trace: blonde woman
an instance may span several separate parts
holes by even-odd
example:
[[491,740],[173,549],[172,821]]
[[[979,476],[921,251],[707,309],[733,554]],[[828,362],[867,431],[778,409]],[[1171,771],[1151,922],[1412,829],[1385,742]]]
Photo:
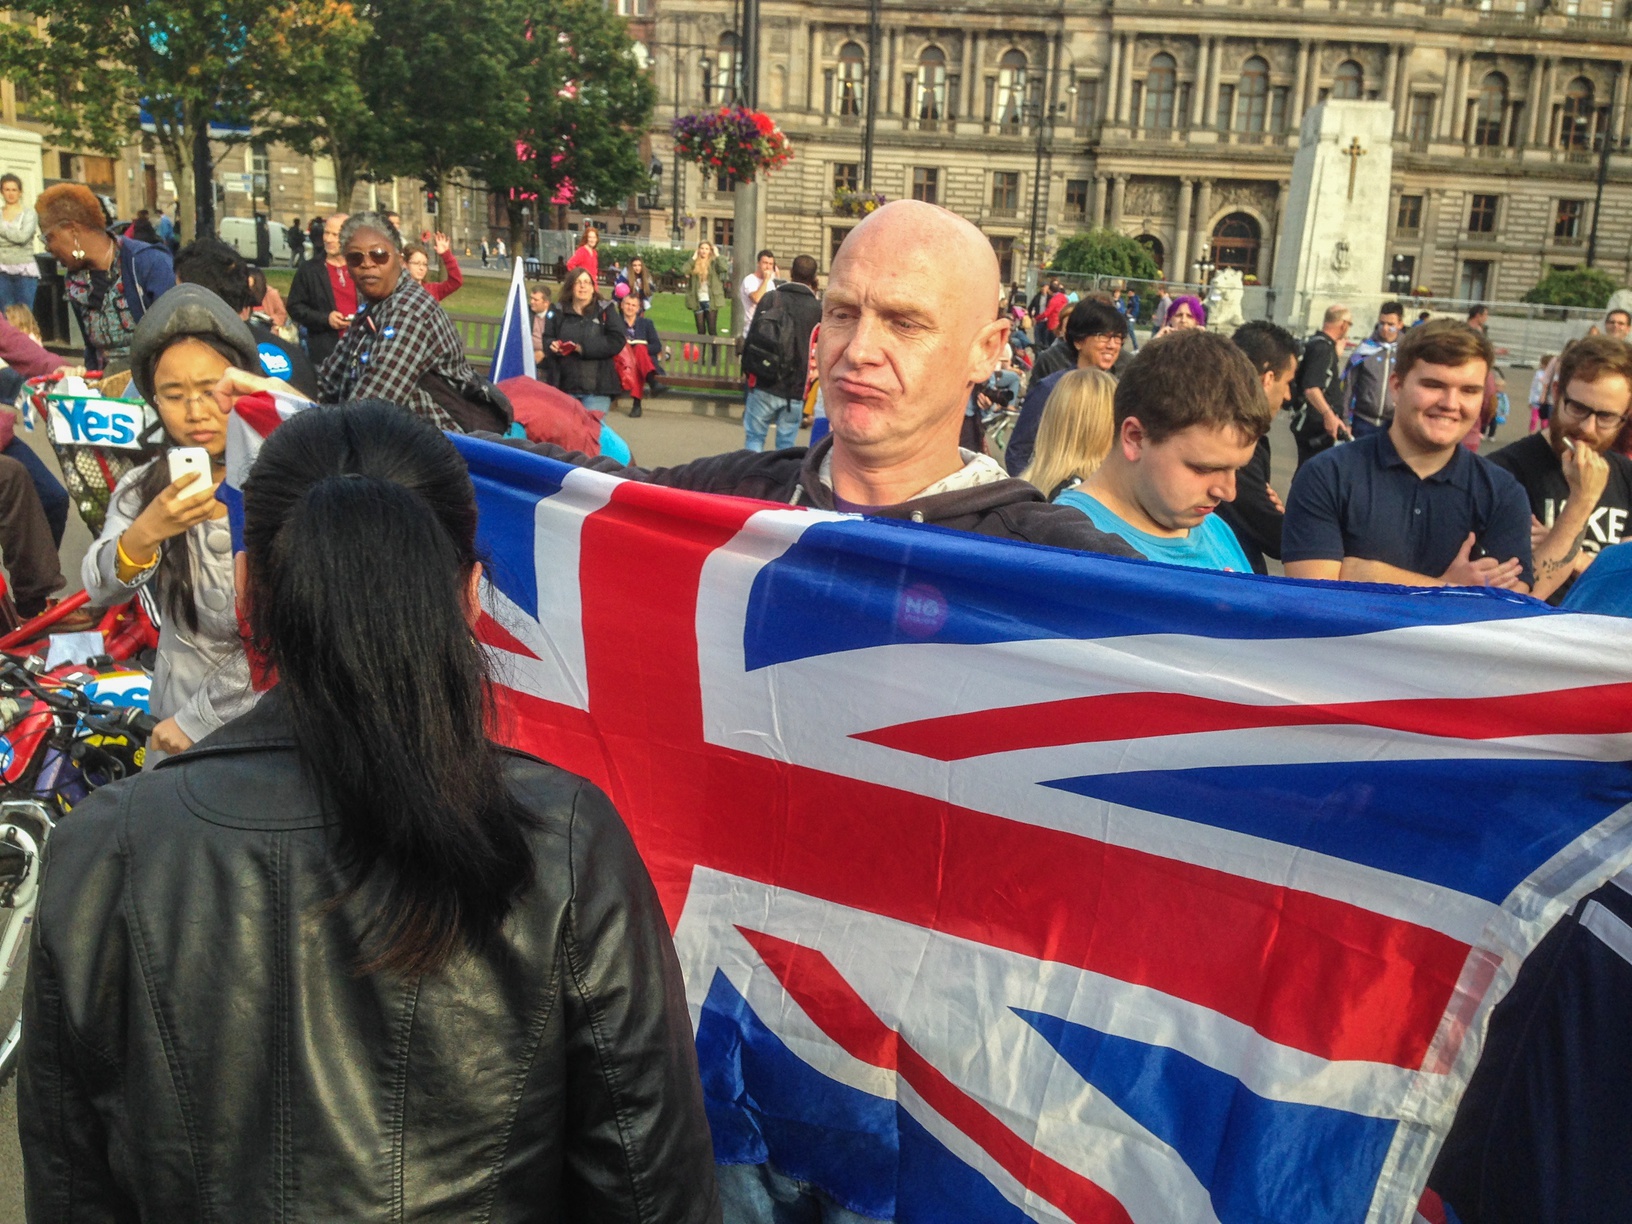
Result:
[[713,336],[720,307],[726,298],[720,267],[713,244],[704,240],[699,244],[689,273],[687,292],[687,307],[693,312],[698,333]]
[[1033,458],[1021,476],[1051,500],[1062,490],[1078,483],[1096,470],[1110,450],[1115,435],[1113,407],[1116,380],[1102,370],[1089,368],[1070,371],[1061,376],[1047,399],[1037,434]]

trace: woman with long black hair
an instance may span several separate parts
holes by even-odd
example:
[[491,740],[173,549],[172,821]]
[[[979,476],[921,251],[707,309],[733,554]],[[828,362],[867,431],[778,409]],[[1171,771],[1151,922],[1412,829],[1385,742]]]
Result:
[[274,685],[252,712],[151,772],[96,792],[54,833],[31,957],[19,1104],[29,1218],[188,1219],[272,1219],[709,1222],[720,1219],[710,1142],[680,971],[656,893],[614,808],[589,782],[490,742],[484,653],[471,634],[479,613],[475,493],[458,451],[433,425],[392,405],[368,402],[300,412],[269,437],[244,488],[244,544],[237,564],[251,650]]

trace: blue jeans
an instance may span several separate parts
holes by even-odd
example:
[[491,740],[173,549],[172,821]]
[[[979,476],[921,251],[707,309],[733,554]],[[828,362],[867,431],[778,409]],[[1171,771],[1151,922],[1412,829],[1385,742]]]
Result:
[[41,502],[55,544],[60,549],[70,506],[69,496],[65,488],[51,473],[44,462],[32,448],[20,438],[15,437],[0,453],[18,461],[26,470]]
[[716,1171],[723,1212],[723,1224],[869,1224],[874,1218],[862,1216],[839,1205],[817,1188],[778,1173],[768,1165],[716,1165]]
[[610,411],[611,401],[610,396],[579,394],[574,394],[573,398],[582,404],[588,411],[604,413]]
[[14,273],[0,273],[0,312],[10,305],[17,304],[32,310],[38,285],[38,278]]
[[795,444],[802,417],[803,401],[777,396],[758,388],[752,388],[747,393],[744,417],[745,435],[745,448],[751,451],[764,451],[768,431],[774,422],[776,428],[775,450],[787,449]]

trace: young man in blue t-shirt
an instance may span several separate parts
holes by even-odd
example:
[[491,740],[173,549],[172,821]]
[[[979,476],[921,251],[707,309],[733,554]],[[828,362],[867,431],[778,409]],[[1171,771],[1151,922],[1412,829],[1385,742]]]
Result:
[[1224,336],[1188,328],[1150,342],[1126,368],[1114,397],[1115,438],[1102,465],[1080,485],[1055,499],[1082,511],[1100,530],[1122,537],[1151,560],[1205,569],[1251,572],[1251,566],[1231,528],[1213,513],[1235,496],[1236,470],[1247,464],[1273,419],[1259,376],[1243,353]]

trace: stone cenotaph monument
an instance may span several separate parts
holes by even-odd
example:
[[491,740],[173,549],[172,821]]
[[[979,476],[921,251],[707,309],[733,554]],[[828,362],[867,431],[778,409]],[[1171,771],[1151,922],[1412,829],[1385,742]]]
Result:
[[[1334,302],[1349,304],[1384,293],[1385,256],[1392,161],[1393,110],[1387,103],[1352,100],[1330,100],[1307,111],[1302,125],[1274,273],[1275,320],[1301,336],[1319,327],[1325,309]],[[1370,318],[1366,305],[1355,309],[1356,320]]]

